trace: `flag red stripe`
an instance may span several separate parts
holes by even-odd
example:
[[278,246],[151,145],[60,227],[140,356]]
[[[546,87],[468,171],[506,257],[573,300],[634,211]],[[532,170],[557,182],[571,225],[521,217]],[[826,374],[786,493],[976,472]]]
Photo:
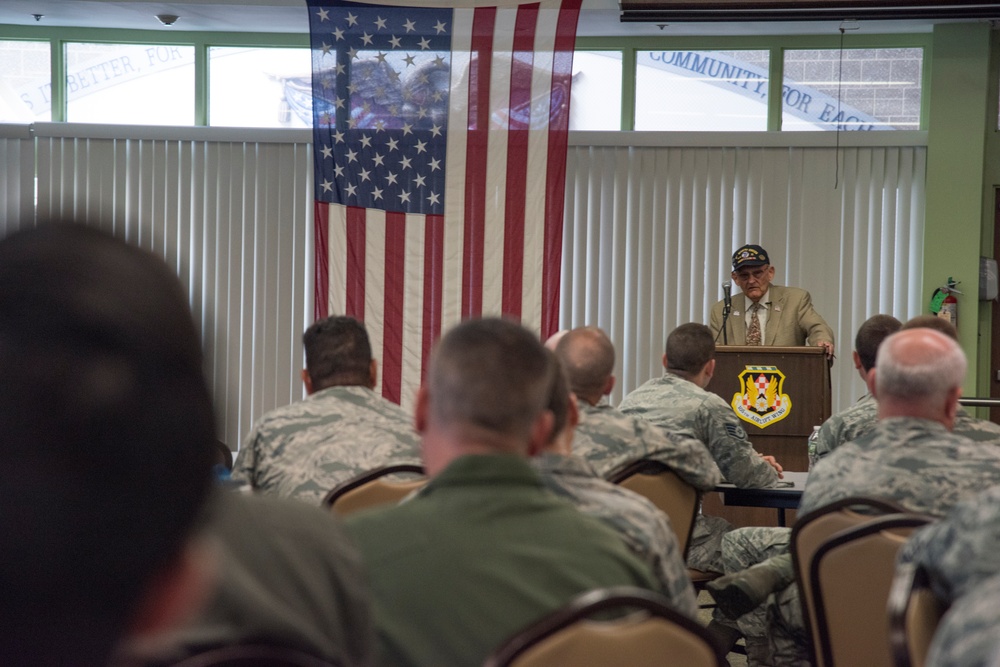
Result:
[[519,6],[516,17],[512,48],[513,56],[511,63],[509,100],[508,137],[503,274],[502,291],[502,313],[520,318],[522,307],[522,285],[523,281],[526,190],[528,158],[528,147],[530,120],[527,124],[517,121],[514,111],[520,108],[530,109],[534,58],[534,42],[539,10],[539,4]]
[[314,206],[314,306],[313,320],[317,321],[328,317],[329,301],[329,205],[323,202],[315,201]]
[[470,62],[469,101],[465,203],[463,274],[461,313],[463,318],[482,314],[483,270],[486,197],[487,160],[489,125],[489,106],[493,40],[493,35],[496,19],[496,8],[477,8],[474,13],[471,41],[472,64]]
[[563,223],[569,114],[569,89],[572,76],[573,53],[581,0],[564,0],[559,15],[554,50],[552,85],[553,94],[561,86],[566,91],[565,102],[565,112],[561,114],[550,114],[546,200],[544,256],[542,274],[542,309],[541,335],[546,338],[558,330]]
[[423,310],[423,328],[421,370],[421,384],[425,380],[429,359],[430,349],[440,335],[442,312],[442,292],[444,265],[443,251],[444,247],[444,217],[440,215],[427,215],[425,225],[424,259]]
[[366,210],[358,207],[346,207],[346,236],[347,240],[345,314],[364,322],[365,304]]
[[383,397],[398,404],[401,400],[401,387],[403,344],[402,336],[405,277],[405,263],[406,217],[404,213],[396,212],[386,212],[386,225],[384,259],[384,287],[382,393]]

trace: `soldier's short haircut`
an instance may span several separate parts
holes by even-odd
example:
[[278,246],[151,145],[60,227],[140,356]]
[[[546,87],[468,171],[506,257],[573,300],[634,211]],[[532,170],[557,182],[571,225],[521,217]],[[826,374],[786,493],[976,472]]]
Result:
[[855,343],[855,350],[858,354],[863,369],[867,371],[875,367],[877,350],[884,339],[901,328],[902,324],[898,319],[890,315],[878,314],[871,317],[863,323],[856,334]]
[[550,441],[554,440],[565,427],[568,420],[570,397],[570,388],[568,378],[564,367],[557,362],[547,408],[553,413],[553,427]]
[[307,329],[303,337],[307,369],[315,391],[338,385],[365,385],[369,382],[372,353],[368,334],[363,324],[353,318],[345,316],[331,316],[314,323]]
[[715,355],[715,343],[711,331],[707,326],[697,323],[687,323],[679,326],[672,331],[667,338],[665,352],[667,358],[668,370],[678,372],[689,375],[698,373]]
[[932,329],[941,333],[956,341],[958,340],[958,334],[957,329],[949,320],[932,315],[921,315],[910,319],[902,325],[901,330],[908,330],[918,328],[927,328]]
[[588,397],[601,394],[614,369],[615,361],[615,349],[607,335],[598,327],[581,327],[569,331],[560,339],[555,351],[567,375],[571,391],[582,397]]
[[514,322],[498,318],[468,319],[445,334],[436,346],[432,356],[427,384],[432,414],[441,425],[471,426],[504,435],[527,438],[532,424],[549,403],[558,365],[554,357],[531,332]]
[[877,359],[876,389],[879,398],[888,397],[905,400],[918,401],[943,398],[949,391],[962,385],[967,367],[967,361],[964,353],[956,341],[937,331],[924,327],[898,332],[887,337],[878,350]]
[[180,556],[211,487],[211,469],[216,447],[211,399],[204,381],[199,338],[177,275],[155,256],[81,225],[48,224],[7,236],[0,244],[0,528],[4,540],[0,556],[0,628],[0,652],[6,665],[103,665],[127,628],[149,584]]

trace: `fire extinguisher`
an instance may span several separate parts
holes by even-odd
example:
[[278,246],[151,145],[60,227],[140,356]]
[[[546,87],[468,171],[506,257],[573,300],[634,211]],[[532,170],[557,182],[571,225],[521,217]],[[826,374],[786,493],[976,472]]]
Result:
[[939,317],[948,321],[953,325],[957,327],[958,319],[958,301],[956,295],[963,293],[956,289],[958,283],[951,277],[949,277],[946,285],[936,289],[931,301],[930,308],[931,312]]

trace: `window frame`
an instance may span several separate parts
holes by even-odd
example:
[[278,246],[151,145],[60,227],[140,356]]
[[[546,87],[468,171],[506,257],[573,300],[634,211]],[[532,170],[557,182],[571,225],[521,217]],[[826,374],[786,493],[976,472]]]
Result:
[[[923,48],[921,79],[920,132],[927,129],[930,75],[932,56],[932,33],[857,34],[796,35],[673,36],[668,26],[663,34],[645,37],[576,37],[576,49],[591,51],[611,50],[622,52],[621,132],[634,131],[637,54],[639,50],[688,50],[717,51],[754,49],[770,51],[767,132],[780,132],[782,105],[780,91],[783,84],[784,51],[806,49],[829,50],[850,49]],[[103,29],[89,28],[62,28],[0,25],[0,40],[50,41],[51,52],[52,102],[52,122],[66,122],[66,93],[64,45],[69,42],[110,43],[193,46],[195,50],[195,101],[194,126],[209,126],[209,76],[208,49],[213,46],[264,48],[310,48],[309,33],[265,33]]]

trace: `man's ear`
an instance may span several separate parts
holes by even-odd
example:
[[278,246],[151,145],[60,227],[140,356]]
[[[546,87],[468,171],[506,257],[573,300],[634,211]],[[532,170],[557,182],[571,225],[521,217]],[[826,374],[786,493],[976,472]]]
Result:
[[949,390],[947,394],[947,403],[945,406],[945,415],[949,422],[949,430],[950,430],[959,409],[959,400],[962,395],[962,388],[959,386]]
[[548,444],[553,439],[554,416],[551,410],[546,409],[541,412],[535,420],[531,427],[529,438],[527,456],[534,457],[541,453]]
[[876,390],[876,379],[877,367],[871,369],[868,374],[866,379],[866,383],[869,392],[877,401],[878,397]]
[[852,355],[855,367],[859,372],[863,372],[863,368],[860,357],[856,350],[852,351]]
[[714,376],[714,372],[716,365],[716,359],[715,358],[709,360],[703,368],[705,377],[710,380]]
[[148,584],[133,616],[128,635],[136,640],[143,641],[181,625],[199,611],[213,589],[219,563],[219,545],[205,536],[190,539],[173,560],[165,565]]
[[577,396],[570,391],[567,409],[567,427],[571,430],[575,430],[580,421],[580,415]]
[[373,358],[370,363],[369,370],[369,388],[373,389],[377,386],[378,372],[378,364],[377,360]]
[[667,355],[664,353],[662,357],[662,365],[664,369],[668,369],[668,362]]
[[303,368],[301,373],[302,381],[304,385],[307,395],[310,395],[314,393],[313,385],[311,377],[307,369]]
[[429,408],[429,394],[425,386],[420,386],[417,391],[414,408],[414,429],[422,435],[425,431],[427,424]]
[[602,395],[610,395],[616,383],[616,376],[612,375],[608,377],[608,378],[603,389]]

